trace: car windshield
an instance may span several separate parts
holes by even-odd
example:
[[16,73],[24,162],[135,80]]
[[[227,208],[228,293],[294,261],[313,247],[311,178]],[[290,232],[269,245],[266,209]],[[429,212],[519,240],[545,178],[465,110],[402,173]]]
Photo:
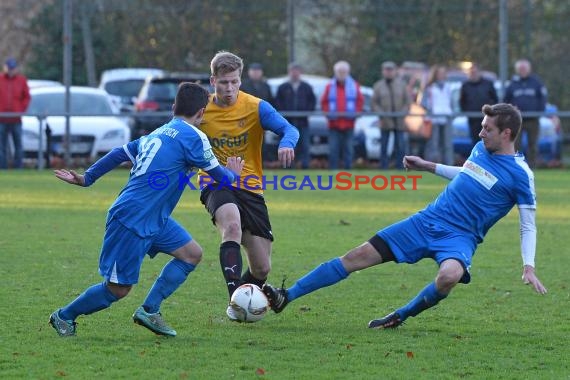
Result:
[[[110,115],[114,114],[113,110],[106,97],[99,94],[75,93],[71,93],[71,113],[75,115],[90,115],[95,114]],[[28,113],[37,114],[65,114],[65,108],[64,101],[65,93],[43,93],[41,94],[33,94],[31,100]]]
[[176,94],[179,83],[178,81],[176,82],[159,81],[155,82],[152,82],[149,88],[148,95],[149,99],[160,100],[171,101],[175,99]]
[[131,98],[137,96],[144,83],[144,79],[131,79],[127,80],[121,80],[109,82],[105,84],[105,90],[110,94],[123,97],[127,97]]

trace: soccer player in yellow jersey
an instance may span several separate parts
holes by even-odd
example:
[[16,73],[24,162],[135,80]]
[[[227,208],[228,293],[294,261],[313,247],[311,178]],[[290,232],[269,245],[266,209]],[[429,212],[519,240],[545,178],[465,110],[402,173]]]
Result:
[[[269,129],[281,137],[277,155],[283,167],[289,167],[294,159],[294,149],[299,137],[298,131],[267,102],[243,92],[239,91],[243,66],[243,60],[234,54],[222,51],[216,54],[211,61],[211,83],[215,91],[206,108],[200,128],[208,137],[215,155],[223,165],[227,158],[233,156],[240,157],[246,162],[239,181],[232,185],[219,183],[210,184],[202,189],[201,200],[212,217],[213,222],[221,233],[220,263],[230,297],[237,287],[245,283],[251,283],[263,287],[271,268],[270,254],[273,237],[267,209],[263,195],[262,148],[264,131]],[[248,263],[248,267],[242,276],[242,260],[240,245],[245,248]],[[226,312],[231,321],[238,321],[234,308],[229,305]],[[200,173],[200,183],[207,183],[206,173]]]

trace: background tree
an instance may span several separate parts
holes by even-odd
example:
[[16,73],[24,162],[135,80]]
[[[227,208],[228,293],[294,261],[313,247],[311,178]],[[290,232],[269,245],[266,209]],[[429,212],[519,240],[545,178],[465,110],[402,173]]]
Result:
[[[363,84],[371,85],[380,76],[380,64],[387,59],[401,63],[405,61],[419,61],[430,65],[438,63],[453,65],[460,61],[477,61],[487,70],[498,72],[498,29],[499,15],[498,0],[342,0],[293,0],[295,11],[295,39],[297,58],[306,68],[306,72],[331,76],[333,63],[343,58],[352,64],[354,76]],[[137,0],[94,0],[89,2],[74,0],[74,84],[87,84],[79,8],[88,3],[92,10],[88,13],[97,73],[112,67],[155,67],[178,71],[207,71],[210,57],[219,50],[231,50],[243,56],[246,62],[263,62],[267,76],[281,75],[286,72],[287,56],[287,2],[266,0],[185,1]],[[513,70],[513,62],[520,57],[528,57],[548,87],[551,101],[563,109],[570,109],[570,93],[564,86],[565,71],[570,62],[570,40],[567,36],[570,4],[567,0],[518,0],[508,2],[509,18],[509,75]],[[62,80],[61,7],[60,0],[39,0],[29,4],[34,11],[26,16],[33,21],[22,24],[30,40],[23,44],[20,56],[25,63],[27,74],[39,78]],[[16,0],[3,0],[14,5]]]

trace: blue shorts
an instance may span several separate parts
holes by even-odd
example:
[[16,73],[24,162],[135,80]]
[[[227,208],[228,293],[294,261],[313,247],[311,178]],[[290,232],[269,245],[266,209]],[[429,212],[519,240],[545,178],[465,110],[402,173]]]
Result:
[[142,238],[127,228],[117,219],[111,219],[107,223],[99,264],[99,272],[108,282],[125,285],[132,285],[138,282],[139,274],[144,256],[148,254],[153,259],[159,251],[169,254],[190,242],[193,237],[173,219],[169,218],[161,231],[151,237]]
[[459,282],[467,284],[471,281],[470,269],[472,257],[474,255],[477,244],[474,238],[458,231],[453,231],[438,225],[424,221],[418,213],[408,218],[378,231],[377,235],[385,241],[392,251],[397,263],[415,263],[425,258],[430,258],[436,261],[438,265],[448,259],[454,259],[460,262],[466,271]]

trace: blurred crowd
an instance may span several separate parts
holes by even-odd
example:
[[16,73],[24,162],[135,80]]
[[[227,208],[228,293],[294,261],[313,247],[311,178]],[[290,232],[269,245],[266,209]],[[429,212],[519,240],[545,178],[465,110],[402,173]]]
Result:
[[[480,114],[483,104],[495,104],[501,99],[518,107],[523,113],[534,112],[541,113],[547,111],[547,91],[540,78],[533,73],[531,63],[526,59],[518,59],[514,66],[515,73],[505,89],[499,88],[500,82],[476,63],[472,63],[458,76],[458,71],[439,64],[428,69],[425,65],[405,62],[401,66],[392,61],[384,61],[378,69],[379,79],[370,88],[363,86],[352,76],[350,63],[342,60],[335,63],[323,89],[317,91],[307,78],[300,63],[289,63],[287,78],[275,88],[271,87],[264,75],[263,64],[255,62],[250,63],[244,73],[241,90],[269,102],[276,110],[285,114],[289,122],[299,130],[300,138],[296,149],[296,166],[303,169],[326,166],[331,169],[351,169],[363,156],[354,150],[358,148],[355,124],[362,112],[373,112],[378,115],[375,126],[379,131],[378,143],[379,147],[378,167],[382,169],[401,168],[403,155],[414,153],[431,160],[451,165],[457,164],[457,155],[454,151],[452,117],[458,112],[472,113],[466,118],[469,141],[465,150],[465,156],[479,139],[482,118]],[[0,77],[0,112],[26,112],[30,101],[30,95],[25,76],[18,71],[18,63],[13,57],[4,61],[4,71]],[[20,117],[1,117],[0,122],[0,169],[22,168],[22,121]],[[528,163],[533,168],[537,166],[540,129],[539,116],[524,117],[523,124],[526,146],[521,146],[522,138],[518,139],[517,148],[525,152]],[[325,162],[320,161],[316,164],[311,149],[314,134],[308,114],[315,111],[326,112],[327,157]],[[264,160],[271,166],[273,148],[266,143],[263,150]]]
[[[453,142],[452,115],[457,112],[473,113],[468,118],[470,149],[479,141],[482,117],[481,113],[482,105],[500,102],[496,83],[491,75],[486,75],[477,63],[471,63],[467,70],[467,79],[460,78],[459,109],[456,109],[453,88],[457,83],[453,73],[445,65],[434,65],[428,71],[421,65],[403,65],[399,67],[394,61],[385,61],[380,67],[381,78],[373,85],[371,111],[380,114],[379,126],[381,130],[379,165],[380,169],[401,168],[403,156],[412,152],[430,160],[451,165],[456,163]],[[321,97],[317,100],[311,84],[302,79],[303,69],[299,63],[291,63],[288,67],[288,80],[279,86],[275,98],[263,74],[263,66],[259,63],[251,63],[241,90],[270,102],[280,112],[320,110],[327,113],[329,154],[328,155],[328,169],[351,169],[354,162],[354,127],[358,113],[364,111],[364,97],[359,83],[351,75],[350,63],[338,60],[332,68],[333,74]],[[504,102],[513,104],[523,112],[545,112],[547,104],[547,91],[540,78],[532,72],[531,63],[526,59],[518,59],[514,65],[515,73],[504,92]],[[539,126],[539,116],[530,116],[523,119],[523,131],[528,142],[526,157],[531,169],[537,166]],[[310,167],[310,138],[308,117],[294,116],[287,119],[300,130],[301,137],[297,149],[301,169]],[[516,145],[519,150],[523,149],[520,137]],[[418,124],[414,119],[410,114],[420,116]],[[391,138],[393,146],[391,150],[387,147]]]

